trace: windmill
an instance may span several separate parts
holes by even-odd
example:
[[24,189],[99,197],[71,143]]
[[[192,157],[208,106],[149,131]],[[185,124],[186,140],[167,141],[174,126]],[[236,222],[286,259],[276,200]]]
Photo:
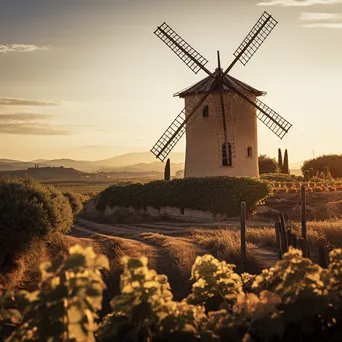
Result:
[[177,116],[150,151],[163,162],[186,131],[186,146],[185,177],[196,176],[217,176],[221,175],[242,176],[258,176],[257,129],[257,119],[264,123],[281,140],[293,125],[257,98],[265,93],[250,86],[229,75],[229,73],[238,61],[245,66],[263,43],[278,23],[272,16],[265,11],[233,54],[235,58],[225,71],[221,69],[219,52],[217,52],[218,67],[213,73],[204,66],[209,62],[183,39],[169,26],[165,22],[157,28],[154,34],[159,38],[196,74],[201,70],[208,74],[207,78],[173,95],[185,98],[185,107]]

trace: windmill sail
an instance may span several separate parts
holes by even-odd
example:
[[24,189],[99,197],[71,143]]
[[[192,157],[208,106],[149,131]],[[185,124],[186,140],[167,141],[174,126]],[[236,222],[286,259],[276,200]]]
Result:
[[266,12],[265,11],[240,45],[236,50],[233,55],[236,57],[224,73],[226,75],[230,71],[237,61],[240,61],[245,66],[253,56],[269,35],[278,23],[273,17]]
[[241,94],[241,92],[233,89],[232,95],[240,101],[250,110],[255,114],[255,107],[257,110],[257,118],[262,122],[276,135],[281,139],[283,138],[292,126],[292,124],[260,100],[256,98],[256,102],[254,102],[250,99],[246,93]]
[[195,95],[189,104],[179,113],[175,119],[155,144],[151,150],[154,155],[162,161],[166,160],[165,159],[184,134],[186,130],[197,116],[196,113],[197,109],[199,109],[201,105],[209,101],[212,96],[208,93],[206,93],[201,96]]
[[161,26],[158,27],[154,34],[164,42],[196,75],[200,69],[206,70],[205,66],[209,61],[205,58],[176,33],[173,29],[164,22]]

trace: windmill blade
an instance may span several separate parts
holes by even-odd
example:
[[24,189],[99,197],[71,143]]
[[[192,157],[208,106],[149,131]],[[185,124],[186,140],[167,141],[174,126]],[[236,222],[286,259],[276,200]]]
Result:
[[238,60],[245,66],[248,62],[263,43],[278,23],[272,16],[265,11],[240,45],[234,53],[235,58],[234,60],[224,73],[224,75],[228,74],[228,73],[236,63]]
[[240,101],[249,109],[255,114],[255,108],[258,110],[257,115],[258,119],[264,123],[271,131],[281,139],[282,139],[292,126],[292,124],[260,100],[256,98],[256,102],[255,102],[249,98],[247,93],[241,90],[237,89],[230,84],[224,79],[222,79],[222,83],[223,83],[232,90],[232,95]]
[[204,67],[209,61],[205,58],[191,46],[183,39],[169,26],[165,22],[160,26],[158,26],[154,34],[164,42],[196,75],[201,69],[212,76],[212,73]]
[[201,96],[195,95],[189,104],[179,113],[175,119],[159,139],[155,144],[151,150],[151,151],[156,157],[162,161],[166,160],[165,159],[184,134],[186,130],[194,120],[197,117],[196,112],[200,107],[203,104],[211,99],[212,95],[210,93],[206,93]]

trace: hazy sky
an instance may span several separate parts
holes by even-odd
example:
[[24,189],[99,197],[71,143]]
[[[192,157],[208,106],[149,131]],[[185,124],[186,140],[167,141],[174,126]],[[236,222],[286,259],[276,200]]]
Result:
[[[164,20],[211,62],[206,66],[213,71],[216,67],[216,51],[220,50],[223,68],[231,62],[233,53],[265,9],[280,22],[247,66],[236,65],[230,74],[269,94],[261,99],[295,125],[282,141],[259,122],[259,153],[276,156],[278,147],[288,148],[291,163],[310,158],[315,150],[316,155],[327,153],[342,153],[342,104],[341,99],[342,59],[342,0],[205,0],[110,0],[0,0],[0,158],[22,159],[70,157],[80,159],[99,159],[130,151],[148,151],[183,107],[183,101],[171,95],[206,76],[203,72],[194,74],[152,33]],[[177,146],[175,151],[184,151],[184,137]]]

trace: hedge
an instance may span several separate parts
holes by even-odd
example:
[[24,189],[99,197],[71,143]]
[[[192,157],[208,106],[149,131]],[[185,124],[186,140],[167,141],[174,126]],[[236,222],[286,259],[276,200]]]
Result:
[[267,183],[254,178],[242,177],[206,177],[202,178],[196,178],[174,179],[170,181],[159,180],[150,182],[145,184],[133,184],[125,186],[114,185],[104,190],[96,199],[96,210],[103,212],[107,205],[112,208],[116,206],[127,207],[131,206],[137,209],[147,208],[148,206],[156,208],[169,207],[176,207],[180,209],[189,209],[205,211],[209,211],[215,214],[223,213],[230,217],[236,217],[239,213],[241,201],[245,201],[249,212],[253,209],[259,201],[264,199],[271,193],[271,187]]

